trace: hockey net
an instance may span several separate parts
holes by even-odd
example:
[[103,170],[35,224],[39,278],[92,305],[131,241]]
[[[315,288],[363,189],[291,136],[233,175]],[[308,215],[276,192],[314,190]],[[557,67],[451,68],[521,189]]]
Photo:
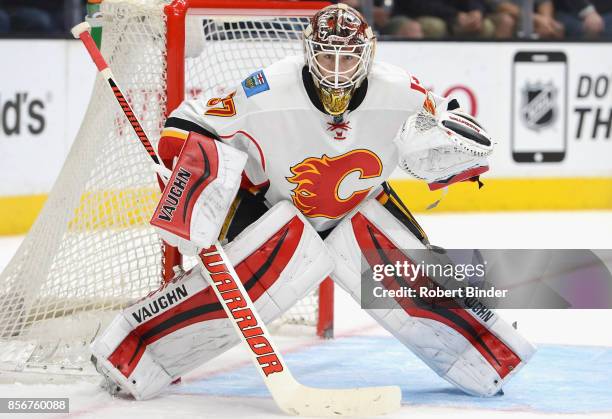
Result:
[[[89,361],[88,345],[98,332],[125,306],[160,286],[163,280],[171,277],[173,265],[180,261],[179,255],[163,246],[148,221],[159,196],[159,189],[149,161],[103,80],[98,77],[85,117],[62,170],[40,215],[0,278],[0,371],[93,374]],[[166,116],[186,97],[217,96],[234,87],[249,74],[287,55],[303,53],[300,38],[310,16],[325,3],[315,2],[177,0],[171,3],[158,0],[105,0],[101,6],[103,25],[102,51],[154,145],[158,139]],[[308,296],[278,321],[276,325],[291,323],[316,327],[319,335],[329,335],[331,327],[333,285],[327,280],[321,287],[322,291]],[[183,260],[186,269],[195,262]]]

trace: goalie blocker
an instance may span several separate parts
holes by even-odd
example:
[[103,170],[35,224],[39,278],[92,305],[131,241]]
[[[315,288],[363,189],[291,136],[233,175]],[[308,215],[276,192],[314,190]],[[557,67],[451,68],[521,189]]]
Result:
[[[198,266],[178,276],[143,299],[123,310],[110,325],[92,344],[91,349],[96,361],[96,367],[103,375],[139,400],[153,398],[174,380],[229,349],[240,341],[216,296]],[[283,201],[272,208],[225,247],[226,253],[265,323],[273,321],[326,278],[333,268],[333,262],[325,250],[322,239],[298,211],[287,202]],[[272,371],[275,367],[274,359],[265,352],[265,342],[256,334],[247,337],[248,345],[254,345],[262,356],[259,360],[265,371],[267,364]],[[227,302],[229,307],[240,307],[240,296]],[[251,321],[246,310],[242,322]],[[234,317],[242,315],[240,310],[233,310]]]
[[182,254],[196,255],[198,248],[207,248],[217,241],[224,222],[240,186],[242,171],[246,163],[247,157],[246,153],[202,135],[191,132],[181,150],[171,176],[165,187],[161,199],[150,222],[166,242],[179,249]]

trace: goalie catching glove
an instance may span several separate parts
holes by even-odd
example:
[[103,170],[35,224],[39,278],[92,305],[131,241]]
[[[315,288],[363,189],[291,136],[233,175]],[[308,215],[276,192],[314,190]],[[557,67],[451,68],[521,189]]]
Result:
[[399,164],[402,169],[411,175],[427,182],[431,190],[439,189],[454,183],[474,178],[488,170],[487,156],[492,152],[494,143],[488,134],[472,116],[458,110],[448,110],[442,111],[436,110],[433,99],[428,95],[422,110],[408,119],[404,124],[396,141],[399,151]]
[[240,186],[242,172],[248,156],[242,152],[215,140],[192,132],[182,148],[171,176],[165,187],[158,205],[152,218],[151,223],[166,242],[178,248],[182,254],[195,255],[199,248],[208,248],[217,240],[227,214]]

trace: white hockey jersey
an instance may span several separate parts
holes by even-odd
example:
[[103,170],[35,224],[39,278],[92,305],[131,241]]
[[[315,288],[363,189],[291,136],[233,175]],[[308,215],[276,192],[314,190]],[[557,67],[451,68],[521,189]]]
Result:
[[342,117],[332,117],[324,112],[302,57],[289,57],[251,75],[234,91],[224,98],[201,98],[184,102],[170,115],[163,135],[187,131],[195,124],[224,142],[249,154],[245,175],[252,184],[259,187],[266,186],[265,198],[271,205],[283,200],[289,200],[307,217],[318,231],[329,229],[360,203],[391,175],[398,162],[397,150],[393,141],[402,125],[410,115],[421,110],[426,99],[426,91],[417,80],[400,68],[382,63],[375,63],[368,78],[355,93],[348,110]]

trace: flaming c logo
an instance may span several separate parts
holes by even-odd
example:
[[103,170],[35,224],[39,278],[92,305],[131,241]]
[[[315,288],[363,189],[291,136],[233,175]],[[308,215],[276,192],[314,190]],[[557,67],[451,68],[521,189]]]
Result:
[[359,149],[331,158],[324,154],[321,158],[311,157],[295,165],[290,169],[293,176],[286,178],[290,183],[297,184],[292,191],[292,199],[295,206],[307,217],[323,217],[333,219],[341,217],[358,205],[367,195],[372,187],[354,191],[347,198],[340,198],[339,193],[339,188],[347,176],[354,172],[359,173],[359,180],[374,178],[380,176],[382,172],[382,164],[378,156],[369,150]]

